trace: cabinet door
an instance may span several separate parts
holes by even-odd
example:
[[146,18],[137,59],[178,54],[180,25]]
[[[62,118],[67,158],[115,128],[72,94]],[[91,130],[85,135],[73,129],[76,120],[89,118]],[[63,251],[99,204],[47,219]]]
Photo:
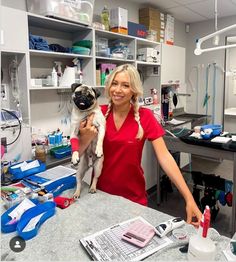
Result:
[[23,11],[6,7],[2,6],[0,11],[1,15],[0,14],[1,20],[1,49],[2,51],[21,52],[26,52],[28,49],[28,28],[27,15],[25,11]]
[[162,44],[161,53],[162,60],[161,67],[161,84],[169,84],[181,84],[185,83],[185,48],[170,45]]

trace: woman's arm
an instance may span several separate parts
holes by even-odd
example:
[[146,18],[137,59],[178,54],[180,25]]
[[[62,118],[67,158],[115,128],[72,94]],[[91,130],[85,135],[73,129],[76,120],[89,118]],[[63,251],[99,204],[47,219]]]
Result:
[[[175,185],[184,198],[186,203],[187,221],[187,223],[190,223],[196,226],[198,226],[200,222],[202,216],[201,212],[197,206],[191,193],[181,173],[179,168],[176,163],[174,159],[168,150],[162,137],[159,138],[152,141],[152,142],[156,156],[161,166],[164,171]],[[193,216],[197,218],[198,222],[192,222],[192,221]]]

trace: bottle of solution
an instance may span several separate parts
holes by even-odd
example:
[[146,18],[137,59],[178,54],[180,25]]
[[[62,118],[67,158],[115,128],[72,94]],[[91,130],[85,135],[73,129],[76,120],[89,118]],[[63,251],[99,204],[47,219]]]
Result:
[[109,11],[106,5],[105,5],[102,11],[101,16],[101,23],[104,25],[105,29],[105,30],[109,31]]
[[54,66],[51,74],[52,80],[52,86],[57,87],[58,85],[58,76],[55,68]]
[[153,104],[156,105],[158,104],[158,97],[157,90],[155,89],[153,89]]

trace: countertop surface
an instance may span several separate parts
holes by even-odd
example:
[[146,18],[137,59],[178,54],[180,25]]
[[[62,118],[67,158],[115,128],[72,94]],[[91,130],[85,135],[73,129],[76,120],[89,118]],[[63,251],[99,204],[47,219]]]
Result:
[[[24,250],[17,253],[12,251],[9,246],[9,241],[16,236],[15,232],[7,234],[2,234],[1,241],[2,261],[91,261],[90,257],[80,244],[79,239],[116,224],[138,216],[141,216],[154,226],[171,218],[169,215],[162,213],[150,208],[142,206],[120,197],[110,195],[100,191],[95,194],[89,194],[87,184],[83,183],[81,196],[80,199],[65,209],[56,208],[56,214],[41,225],[37,236],[30,240],[26,241],[26,246]],[[187,255],[180,252],[178,247],[169,247],[157,252],[144,260],[146,261],[172,261],[187,260]],[[227,261],[222,251],[227,247],[230,240],[229,238],[217,235],[216,239],[217,251],[216,261]],[[195,227],[188,225],[184,225],[190,235],[196,232]],[[70,198],[75,190],[68,190],[62,194]]]

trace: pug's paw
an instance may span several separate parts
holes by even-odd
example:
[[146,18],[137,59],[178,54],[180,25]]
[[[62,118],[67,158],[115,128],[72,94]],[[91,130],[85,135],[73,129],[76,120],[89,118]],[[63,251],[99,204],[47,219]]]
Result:
[[103,148],[101,147],[96,147],[95,153],[98,158],[102,157],[103,155]]
[[73,152],[71,160],[72,163],[75,167],[79,162],[80,160],[79,153],[80,152],[76,151],[74,152]]

